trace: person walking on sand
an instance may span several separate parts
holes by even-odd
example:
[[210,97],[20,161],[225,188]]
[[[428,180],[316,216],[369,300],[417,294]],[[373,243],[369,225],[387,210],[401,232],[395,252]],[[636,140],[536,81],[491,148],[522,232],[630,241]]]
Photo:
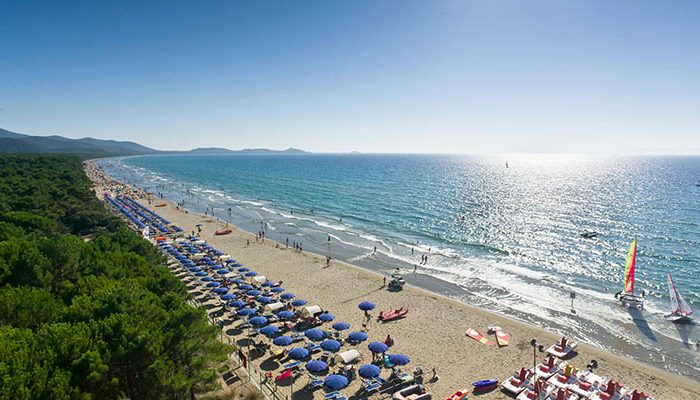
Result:
[[289,240],[290,239],[286,238],[286,244],[285,245],[287,249],[289,246]]
[[413,274],[415,274],[417,271],[417,264],[415,265],[414,266]]
[[382,288],[386,287],[386,281],[387,279],[385,275],[383,278],[383,283],[381,287]]

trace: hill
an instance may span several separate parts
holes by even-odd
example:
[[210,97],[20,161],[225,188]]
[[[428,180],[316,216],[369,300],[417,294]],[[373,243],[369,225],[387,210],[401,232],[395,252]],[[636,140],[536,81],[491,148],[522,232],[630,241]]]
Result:
[[289,148],[285,150],[274,150],[263,148],[232,150],[224,148],[196,148],[186,153],[195,154],[222,154],[255,155],[295,155],[310,154],[309,152],[294,148]]

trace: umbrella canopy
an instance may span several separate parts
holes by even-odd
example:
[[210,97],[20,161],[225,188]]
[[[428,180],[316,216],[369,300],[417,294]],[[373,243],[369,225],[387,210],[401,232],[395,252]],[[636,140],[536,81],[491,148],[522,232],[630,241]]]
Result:
[[271,292],[275,293],[279,293],[285,291],[285,289],[281,287],[277,286],[279,287],[273,287],[271,290]]
[[316,341],[322,340],[323,339],[325,335],[324,334],[320,329],[312,328],[313,329],[309,329],[304,332],[305,336],[310,339]]
[[246,303],[241,300],[233,300],[229,305],[236,308],[240,308],[244,306],[245,304]]
[[239,310],[238,309],[237,314],[240,315],[245,316],[255,314],[257,311],[255,309],[251,308],[243,308]]
[[297,360],[301,360],[307,358],[310,352],[306,349],[301,347],[297,347],[292,349],[291,349],[288,354],[289,358]]
[[256,276],[257,274],[257,273],[253,271],[250,271],[245,273],[245,276],[250,277]]
[[295,307],[303,306],[303,305],[307,304],[307,301],[303,299],[294,299],[291,304]]
[[244,290],[249,290],[253,289],[253,286],[252,286],[248,284],[244,284],[239,286],[239,289]]
[[310,372],[314,373],[318,373],[326,371],[328,368],[328,364],[320,360],[311,360],[313,361],[309,361],[306,365],[306,369]]
[[255,289],[250,289],[252,290],[248,290],[246,293],[251,296],[259,296],[262,292],[259,290]]
[[223,275],[228,274],[231,272],[227,269],[219,269],[218,271],[217,269],[217,274]]
[[260,333],[261,333],[267,336],[271,336],[275,335],[278,331],[279,330],[277,326],[272,325],[268,325],[260,329]]
[[205,224],[199,223],[194,226],[196,227],[203,227],[204,225]]
[[236,284],[240,284],[244,282],[246,282],[241,278],[236,278],[231,281]]
[[326,339],[320,345],[322,349],[327,351],[336,352],[340,349],[341,345],[339,341],[331,339]]
[[217,287],[221,285],[221,283],[219,282],[213,281],[215,282],[211,282],[207,283],[206,287]]
[[385,344],[381,342],[375,342],[377,341],[369,343],[368,348],[372,353],[378,353],[376,354],[384,353],[388,350],[388,346]]
[[193,275],[198,276],[206,276],[207,274],[207,273],[203,271],[198,271],[200,272],[197,272]]
[[229,289],[226,287],[218,287],[212,291],[218,294],[222,294],[227,293]]
[[285,293],[280,296],[280,298],[283,300],[290,300],[297,296],[294,295],[296,294],[290,293]]
[[256,317],[252,317],[249,321],[251,325],[256,326],[262,326],[267,325],[268,322],[267,318],[266,318],[262,316],[254,316]]
[[192,272],[197,272],[202,271],[202,268],[200,267],[193,267],[189,269]]
[[287,310],[282,310],[284,311],[280,311],[277,315],[280,319],[288,319],[293,317],[294,315],[295,314],[291,311]]
[[286,346],[290,345],[293,341],[291,337],[287,336],[279,336],[273,340],[273,344],[274,344],[278,346]]
[[[206,276],[202,278],[200,280],[204,282],[211,282],[215,280],[214,278],[209,276]],[[206,275],[206,273],[204,274]]]
[[403,354],[390,354],[388,358],[390,363],[395,365],[402,366],[407,364],[410,362],[410,358],[407,355]]
[[367,311],[372,310],[375,308],[375,304],[368,301],[364,301],[360,303],[359,303],[358,307],[360,310]]
[[352,342],[363,342],[361,341],[367,340],[368,336],[366,333],[359,331],[353,331],[355,332],[351,332],[348,336],[348,340]]
[[237,270],[240,272],[246,272],[250,271],[250,269],[246,267],[242,267]]
[[381,372],[381,370],[378,366],[371,364],[363,364],[358,370],[358,374],[362,377],[367,379],[371,379],[379,376]]
[[261,296],[256,299],[259,303],[263,304],[267,304],[273,302],[274,300],[269,297],[265,296]]
[[212,269],[217,270],[225,268],[222,266],[224,265],[217,264],[215,264],[211,266]]
[[329,389],[336,391],[345,388],[348,384],[348,379],[342,375],[334,374],[325,378],[324,382],[324,386]]
[[333,320],[335,318],[333,314],[329,313],[324,313],[320,315],[319,314],[318,319],[324,322],[329,322]]
[[332,328],[337,331],[341,331],[349,329],[350,326],[351,325],[346,322],[337,322],[332,325]]
[[222,300],[234,300],[236,297],[236,295],[232,293],[227,293],[229,294],[223,294],[221,297]]
[[273,283],[269,281],[266,281],[262,283],[261,286],[265,287],[269,287],[273,285]]

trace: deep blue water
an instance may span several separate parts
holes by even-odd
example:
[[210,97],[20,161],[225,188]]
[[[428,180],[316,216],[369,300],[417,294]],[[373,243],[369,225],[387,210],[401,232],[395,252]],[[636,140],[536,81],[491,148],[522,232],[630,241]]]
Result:
[[[671,355],[682,352],[667,368],[700,376],[700,361],[687,342],[694,342],[698,333],[693,326],[680,330],[660,318],[668,307],[665,271],[671,271],[679,289],[694,308],[700,306],[700,163],[700,157],[607,157],[540,155],[490,157],[395,155],[316,155],[308,156],[152,156],[103,161],[103,166],[113,176],[185,203],[185,207],[200,211],[212,206],[217,215],[226,219],[226,207],[233,207],[233,222],[253,232],[263,226],[273,239],[303,241],[304,248],[379,270],[388,270],[398,265],[411,270],[423,254],[428,256],[428,265],[416,267],[418,272],[454,283],[465,289],[463,300],[554,329],[575,331],[583,340],[629,353],[633,347],[643,361],[647,352],[660,351]],[[642,314],[631,314],[612,301],[612,294],[621,289],[626,251],[634,238],[638,239],[637,288],[648,290],[649,308]],[[591,229],[600,233],[596,239],[583,239],[580,234]],[[569,292],[576,292],[575,315],[570,312]],[[376,245],[378,255],[370,256]]]

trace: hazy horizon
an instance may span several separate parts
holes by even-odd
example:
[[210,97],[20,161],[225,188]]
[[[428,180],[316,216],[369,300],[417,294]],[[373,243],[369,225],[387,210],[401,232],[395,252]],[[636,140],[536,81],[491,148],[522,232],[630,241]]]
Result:
[[129,1],[112,4],[62,2],[3,4],[4,25],[0,28],[0,50],[4,56],[0,71],[0,127],[25,134],[128,140],[161,150],[187,150],[198,147],[301,149],[317,153],[484,154],[543,153],[700,155],[700,54],[696,42],[700,34],[700,3],[687,1],[659,4],[630,1],[554,2],[416,1],[255,3],[251,2],[195,3],[180,1],[144,4]]

